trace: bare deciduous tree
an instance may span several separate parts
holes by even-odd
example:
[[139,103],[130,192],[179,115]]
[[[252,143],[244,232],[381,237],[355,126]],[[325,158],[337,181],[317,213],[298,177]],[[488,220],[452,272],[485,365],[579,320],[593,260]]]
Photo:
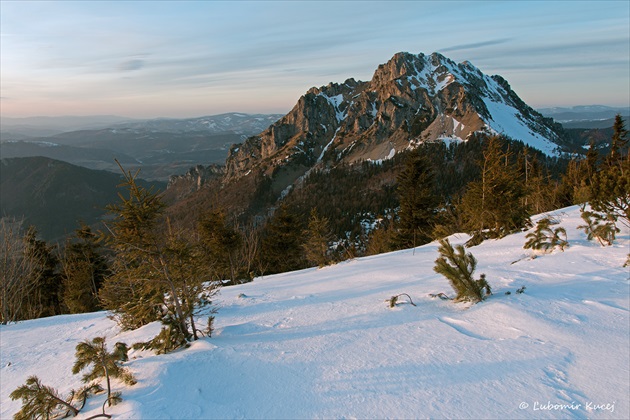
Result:
[[44,267],[41,255],[29,249],[29,244],[26,240],[26,235],[22,228],[23,221],[1,219],[0,224],[0,283],[1,287],[0,302],[0,323],[5,324],[23,319],[37,318],[42,314],[43,310],[41,303],[42,299],[41,292],[38,286],[40,278],[44,271]]

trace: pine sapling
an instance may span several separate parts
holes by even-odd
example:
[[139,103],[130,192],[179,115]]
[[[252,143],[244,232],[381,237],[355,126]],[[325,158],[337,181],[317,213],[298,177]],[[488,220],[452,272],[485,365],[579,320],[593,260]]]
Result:
[[552,250],[557,246],[563,251],[568,245],[566,231],[564,228],[560,227],[553,229],[551,227],[552,221],[548,218],[543,218],[538,222],[534,231],[526,235],[527,240],[523,248],[525,249],[542,250],[545,252]]
[[127,352],[129,347],[124,343],[116,343],[114,351],[110,353],[107,350],[104,337],[97,337],[89,341],[89,340],[79,343],[76,347],[76,360],[72,370],[72,374],[77,374],[91,365],[92,369],[82,377],[83,382],[90,382],[99,378],[105,378],[107,386],[107,398],[106,403],[110,406],[114,405],[121,401],[119,392],[111,393],[111,378],[115,378],[119,379],[128,385],[134,385],[136,381],[132,374],[120,364],[128,360]]
[[611,246],[616,238],[616,233],[620,232],[620,229],[616,225],[616,220],[614,215],[608,214],[604,215],[582,209],[581,214],[582,218],[587,224],[578,226],[577,229],[582,229],[587,235],[587,239],[590,240],[597,239],[602,246]]
[[149,341],[140,343],[135,343],[133,346],[134,349],[141,349],[152,350],[157,354],[164,354],[180,348],[186,348],[190,345],[186,336],[183,335],[176,320],[171,316],[167,315],[162,320],[163,326],[159,334]]
[[439,252],[440,256],[436,261],[434,271],[446,277],[457,294],[455,298],[456,301],[471,301],[475,303],[479,302],[491,293],[491,288],[486,279],[485,274],[482,274],[480,279],[476,280],[473,277],[477,262],[472,253],[466,253],[463,245],[457,245],[455,249],[446,238],[440,241]]
[[23,385],[14,390],[10,395],[11,400],[22,399],[22,408],[14,416],[15,420],[64,418],[69,415],[76,416],[80,410],[71,404],[72,396],[67,400],[63,399],[54,388],[42,384],[40,380],[37,376],[30,376]]

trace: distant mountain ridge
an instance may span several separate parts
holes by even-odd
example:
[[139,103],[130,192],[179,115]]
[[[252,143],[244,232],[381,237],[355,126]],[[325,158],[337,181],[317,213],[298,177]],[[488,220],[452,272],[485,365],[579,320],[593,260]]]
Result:
[[[116,156],[128,169],[141,168],[145,177],[166,181],[170,176],[185,173],[190,167],[200,164],[224,164],[230,146],[244,140],[249,136],[261,132],[281,116],[276,114],[258,114],[228,113],[213,116],[185,119],[157,119],[128,122],[96,129],[70,131],[44,137],[26,137],[22,135],[3,132],[0,146],[3,157],[18,157],[41,156],[62,160],[92,169],[105,169],[115,172],[119,171],[113,160]],[[63,123],[67,119],[61,118],[59,124]]]
[[488,76],[468,62],[458,64],[438,53],[424,54],[397,53],[390,61],[378,67],[371,81],[363,82],[350,79],[341,84],[331,83],[326,86],[311,89],[301,98],[290,112],[257,136],[250,137],[245,143],[233,146],[226,162],[225,182],[238,179],[254,171],[268,175],[279,174],[285,177],[287,186],[315,166],[335,165],[341,162],[353,163],[363,160],[381,160],[390,158],[401,151],[427,141],[464,141],[475,133],[491,133],[502,134],[521,141],[548,154],[556,154],[565,138],[562,127],[525,104],[511,88],[506,80],[499,76]]
[[[582,106],[541,108],[537,111],[546,116],[550,117],[566,126],[566,123],[577,124],[581,121],[601,121],[614,118],[615,115],[619,114],[627,118],[630,114],[630,107],[613,107],[601,105],[580,105]],[[579,128],[591,128],[589,127],[584,127],[580,125]],[[597,128],[608,128],[601,126]]]
[[133,119],[125,117],[108,115],[95,115],[93,116],[61,116],[53,117],[47,116],[25,117],[18,118],[1,116],[0,121],[0,128],[3,133],[10,133],[14,135],[18,134],[33,137],[48,136],[70,131],[96,129],[104,128],[112,125],[130,121]]
[[10,140],[16,140],[20,137],[46,137],[74,131],[99,130],[110,128],[126,128],[175,133],[179,132],[204,131],[213,134],[231,133],[249,135],[255,134],[265,129],[280,118],[282,114],[251,114],[233,112],[192,118],[169,118],[135,119],[117,116],[88,116],[30,117],[16,118],[3,116],[0,120],[0,127],[4,137],[10,136]]
[[162,132],[207,132],[215,134],[231,133],[249,135],[262,131],[282,117],[282,114],[255,114],[233,113],[225,113],[223,114],[193,118],[178,119],[170,118],[161,118],[117,124],[115,127],[150,130]]

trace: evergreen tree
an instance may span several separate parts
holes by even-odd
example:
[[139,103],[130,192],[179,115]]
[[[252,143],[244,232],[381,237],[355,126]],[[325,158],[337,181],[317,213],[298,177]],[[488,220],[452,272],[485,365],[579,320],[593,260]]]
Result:
[[616,233],[620,232],[620,229],[616,227],[614,215],[609,214],[603,215],[596,212],[588,211],[583,208],[581,210],[581,216],[586,224],[578,226],[577,229],[582,229],[587,235],[587,239],[590,240],[597,239],[601,246],[612,245],[616,237]]
[[517,166],[521,172],[521,176],[525,190],[523,201],[524,207],[528,209],[533,213],[536,214],[551,210],[559,207],[554,188],[554,183],[553,181],[539,160],[537,154],[532,153],[530,157],[530,151],[526,146],[518,155]]
[[[197,340],[200,334],[205,332],[209,334],[210,330],[203,331],[196,326],[194,316],[212,303],[211,299],[217,294],[222,284],[220,281],[213,281],[212,270],[206,265],[203,245],[199,242],[194,242],[187,236],[185,231],[174,232],[169,226],[169,231],[166,244],[164,249],[165,261],[169,268],[169,274],[179,294],[181,301],[182,313],[186,317],[193,339]],[[162,320],[167,329],[173,329],[178,324],[177,312],[172,305],[172,300],[165,303],[168,310]],[[189,338],[183,333],[180,338]],[[211,309],[210,313],[216,313],[216,309]],[[179,332],[180,328],[175,328],[175,333]]]
[[38,233],[36,227],[30,226],[25,237],[27,258],[39,262],[40,266],[36,271],[38,272],[38,278],[36,281],[38,290],[39,302],[32,304],[32,308],[38,311],[40,315],[28,317],[33,318],[57,315],[62,313],[61,303],[62,285],[57,269],[59,263],[54,246],[50,245],[45,241],[38,238]]
[[491,137],[483,154],[483,159],[480,165],[481,173],[481,179],[469,183],[459,205],[458,210],[462,216],[466,230],[478,238],[491,237],[500,237],[525,226],[529,223],[529,217],[528,210],[524,203],[525,188],[514,165],[510,161],[510,153],[502,150],[502,141],[497,137]]
[[97,237],[91,230],[89,226],[83,224],[75,232],[74,237],[67,241],[61,260],[61,276],[63,284],[63,302],[68,309],[70,313],[80,313],[96,311],[101,309],[100,303],[98,299],[98,293],[104,278],[110,273],[106,257],[103,254],[97,241]]
[[395,233],[393,223],[390,218],[384,217],[378,224],[376,228],[369,233],[366,249],[366,255],[374,255],[389,252],[395,250],[394,245],[394,237]]
[[583,161],[584,170],[588,185],[590,186],[592,183],[599,166],[599,154],[596,145],[593,139],[589,144],[589,148]]
[[627,160],[628,150],[628,131],[625,127],[625,122],[620,114],[616,114],[613,126],[613,134],[611,140],[609,153],[606,159],[606,166],[621,166],[624,160]]
[[456,301],[471,301],[476,303],[484,299],[486,295],[491,294],[491,289],[485,278],[485,274],[480,275],[480,279],[476,280],[473,277],[477,262],[474,256],[470,253],[466,253],[463,245],[457,245],[455,249],[447,239],[441,239],[438,251],[441,255],[435,262],[434,271],[446,277],[457,294],[455,298]]
[[243,242],[240,232],[227,224],[225,214],[221,211],[216,210],[208,213],[203,217],[199,223],[199,232],[204,249],[212,267],[221,275],[228,275],[232,284],[238,283],[238,252]]
[[87,340],[78,344],[76,348],[76,360],[72,370],[73,374],[77,374],[92,365],[91,370],[83,376],[82,381],[86,383],[90,382],[99,378],[105,378],[107,386],[107,402],[109,406],[115,405],[121,400],[119,392],[115,393],[111,393],[111,378],[116,378],[122,380],[125,384],[134,385],[136,381],[132,374],[125,368],[121,364],[129,359],[127,355],[128,349],[125,343],[116,343],[114,351],[110,353],[107,350],[104,337],[96,337],[90,341]]
[[[159,224],[165,205],[156,193],[137,184],[135,175],[122,169],[125,181],[121,186],[128,190],[128,198],[119,193],[120,203],[108,206],[108,211],[115,218],[106,224],[108,232],[102,234],[105,241],[113,252],[112,275],[106,278],[99,295],[103,307],[112,312],[118,323],[125,329],[134,329],[153,321],[160,320],[162,316],[163,296],[166,291],[163,283],[169,281],[162,278],[168,274],[168,269],[164,267],[163,248],[163,235]],[[186,330],[185,325],[180,325],[181,330]],[[183,314],[180,318],[183,323]]]
[[625,128],[623,120],[618,114],[615,119],[614,132],[611,141],[610,150],[600,170],[595,176],[591,189],[590,204],[593,210],[611,215],[626,225],[630,227],[630,155],[628,151],[628,132]]
[[[530,249],[547,251],[552,250],[557,246],[562,250],[568,246],[566,231],[564,228],[560,227],[553,229],[551,227],[552,221],[548,218],[543,218],[538,222],[534,231],[527,234],[526,237],[527,240],[523,248],[526,249]],[[560,236],[564,236],[564,239]]]
[[302,245],[303,241],[302,233],[304,229],[303,224],[298,215],[290,211],[286,204],[281,204],[265,227],[263,234],[261,257],[267,273],[277,273],[290,271],[306,267],[306,262]]
[[397,232],[394,238],[395,245],[398,249],[413,247],[430,242],[439,201],[435,192],[434,181],[435,177],[430,163],[421,153],[419,149],[415,149],[407,158],[404,168],[397,178],[398,185],[397,189],[400,205],[400,210],[398,215]]
[[114,253],[113,274],[107,278],[100,292],[101,301],[106,309],[112,311],[123,328],[135,328],[154,320],[162,320],[166,329],[175,328],[179,345],[185,345],[189,340],[198,338],[193,312],[196,305],[209,303],[209,297],[217,292],[218,283],[212,282],[201,257],[199,244],[192,241],[181,233],[175,233],[163,215],[165,206],[158,194],[136,184],[135,175],[123,170],[128,197],[120,194],[121,202],[108,208],[115,217],[108,225],[110,235],[106,239]]
[[587,168],[582,161],[574,157],[568,162],[566,170],[562,177],[560,188],[561,202],[566,205],[582,204],[590,200],[591,195],[591,186],[589,183]]
[[328,264],[330,260],[330,243],[332,239],[328,219],[319,216],[316,209],[312,208],[308,224],[308,228],[304,231],[304,235],[306,242],[302,245],[304,249],[305,255],[309,263],[322,267]]
[[62,398],[54,388],[42,384],[40,380],[37,376],[30,376],[26,381],[25,385],[18,387],[9,395],[12,400],[22,399],[22,408],[14,416],[14,420],[50,419],[66,417],[71,414],[75,416],[79,413],[79,409],[72,405],[70,401]]

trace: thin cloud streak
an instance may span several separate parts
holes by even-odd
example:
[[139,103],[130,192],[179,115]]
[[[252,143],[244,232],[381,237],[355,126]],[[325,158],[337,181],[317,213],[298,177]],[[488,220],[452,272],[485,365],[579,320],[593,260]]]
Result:
[[[395,52],[425,53],[440,52],[456,61],[468,60],[485,73],[503,75],[519,93],[535,92],[531,105],[561,98],[566,90],[606,92],[609,102],[622,102],[629,83],[630,11],[618,2],[576,3],[567,9],[565,2],[540,2],[535,9],[525,2],[447,2],[401,2],[335,2],[334,13],[326,2],[109,2],[70,2],[40,3],[26,1],[2,3],[1,23],[4,33],[17,35],[0,37],[1,95],[16,98],[10,106],[3,106],[2,113],[32,112],[37,114],[56,108],[55,100],[84,112],[112,105],[111,113],[144,113],[143,106],[165,116],[185,109],[198,115],[212,109],[220,112],[245,110],[231,107],[242,107],[258,112],[288,111],[308,88],[349,79],[369,80],[377,66],[389,60]],[[566,76],[560,80],[554,74],[566,69]],[[591,96],[584,94],[583,102],[592,103]]]
[[145,60],[137,59],[132,59],[121,63],[118,68],[121,71],[131,71],[138,70],[144,67],[145,62],[143,61]]
[[484,47],[502,44],[508,42],[513,38],[501,38],[498,39],[480,42],[465,44],[457,45],[441,49],[440,52],[448,52],[464,50],[476,49]]

